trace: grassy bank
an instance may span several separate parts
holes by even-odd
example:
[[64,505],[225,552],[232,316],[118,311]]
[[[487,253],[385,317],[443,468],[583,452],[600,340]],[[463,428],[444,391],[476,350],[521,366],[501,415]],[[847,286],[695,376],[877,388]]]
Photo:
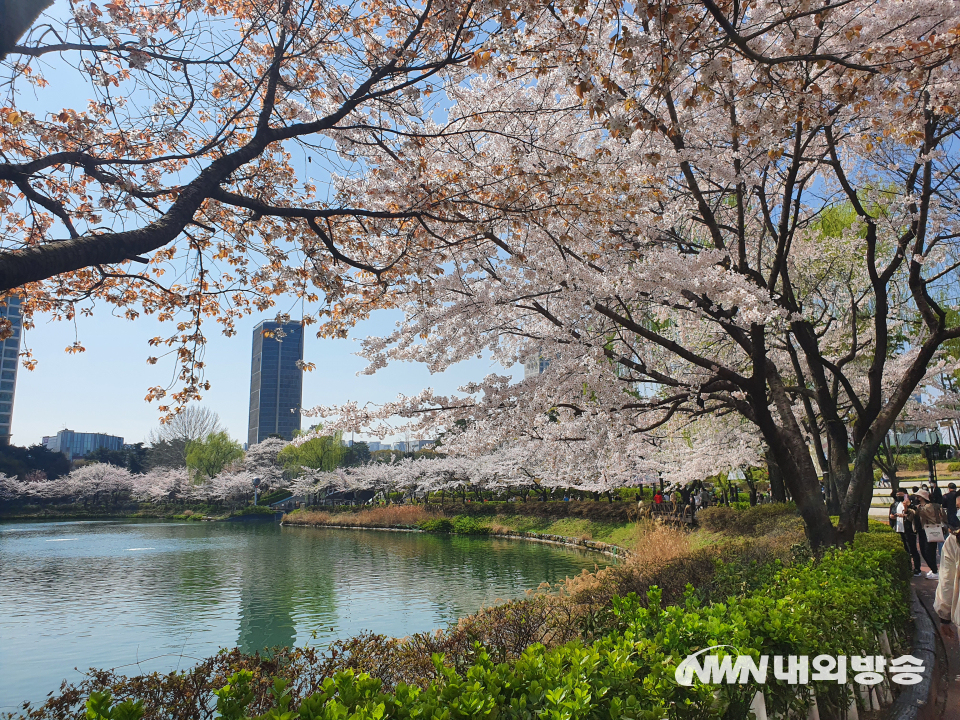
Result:
[[[588,517],[558,517],[551,515],[541,515],[508,513],[517,506],[509,503],[498,503],[501,513],[461,513],[463,506],[394,505],[353,511],[341,511],[297,510],[284,516],[282,523],[292,525],[333,526],[418,529],[438,532],[461,532],[465,534],[508,534],[533,533],[596,541],[624,547],[633,547],[642,535],[642,525],[631,519],[595,519]],[[576,511],[581,503],[565,503]],[[438,523],[441,519],[449,520],[449,525]]]

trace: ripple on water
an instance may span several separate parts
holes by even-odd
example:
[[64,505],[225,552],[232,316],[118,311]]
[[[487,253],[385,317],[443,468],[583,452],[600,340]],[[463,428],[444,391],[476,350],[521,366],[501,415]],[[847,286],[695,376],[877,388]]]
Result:
[[604,556],[535,543],[489,538],[443,537],[420,534],[307,528],[284,528],[268,523],[170,523],[111,521],[93,522],[0,524],[0,711],[11,711],[23,700],[39,701],[65,678],[75,682],[88,667],[111,667],[128,674],[184,668],[224,647],[238,646],[248,652],[291,644],[322,644],[367,630],[397,637],[441,627],[498,600],[522,596],[527,589],[609,563]]

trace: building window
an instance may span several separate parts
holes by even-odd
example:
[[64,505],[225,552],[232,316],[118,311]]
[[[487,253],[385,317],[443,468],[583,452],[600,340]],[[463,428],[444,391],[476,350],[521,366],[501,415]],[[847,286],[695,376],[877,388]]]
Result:
[[15,380],[15,371],[11,370],[4,370],[0,372],[0,377],[4,380]]

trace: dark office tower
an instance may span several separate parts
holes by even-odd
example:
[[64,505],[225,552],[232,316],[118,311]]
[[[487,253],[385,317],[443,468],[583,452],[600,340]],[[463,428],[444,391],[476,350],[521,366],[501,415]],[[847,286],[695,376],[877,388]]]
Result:
[[9,297],[6,303],[0,304],[0,317],[5,317],[10,321],[12,328],[12,335],[0,343],[2,350],[2,367],[0,367],[0,445],[10,445],[13,406],[16,383],[21,333],[20,297]]
[[273,321],[263,321],[255,327],[253,335],[248,442],[251,446],[273,435],[279,435],[288,440],[301,428],[302,374],[300,364],[303,358],[303,326],[299,320],[280,323]]

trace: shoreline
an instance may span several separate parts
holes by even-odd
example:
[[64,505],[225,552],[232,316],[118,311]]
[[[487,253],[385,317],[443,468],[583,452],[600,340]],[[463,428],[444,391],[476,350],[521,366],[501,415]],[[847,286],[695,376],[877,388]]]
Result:
[[[275,522],[276,514],[257,513],[253,514],[224,517],[204,517],[192,516],[188,518],[173,516],[144,516],[131,514],[78,515],[16,516],[0,517],[0,523],[23,522],[93,521],[104,520],[136,520],[178,522],[248,522],[252,521]],[[620,559],[627,558],[632,554],[628,549],[614,544],[573,537],[527,531],[491,532],[482,534],[486,536],[529,541],[587,550]],[[368,530],[435,534],[416,528],[398,526],[332,525],[312,523],[301,523],[282,520],[279,525],[289,527],[309,527],[354,530]]]
[[[628,558],[631,553],[628,549],[619,546],[604,542],[543,533],[515,531],[509,532],[499,532],[491,531],[483,536],[524,540],[587,550],[616,558]],[[358,525],[335,525],[291,522],[285,519],[279,524],[283,527],[306,527],[340,529],[406,532],[433,534],[418,528],[402,527],[398,526],[390,527],[382,527]]]

